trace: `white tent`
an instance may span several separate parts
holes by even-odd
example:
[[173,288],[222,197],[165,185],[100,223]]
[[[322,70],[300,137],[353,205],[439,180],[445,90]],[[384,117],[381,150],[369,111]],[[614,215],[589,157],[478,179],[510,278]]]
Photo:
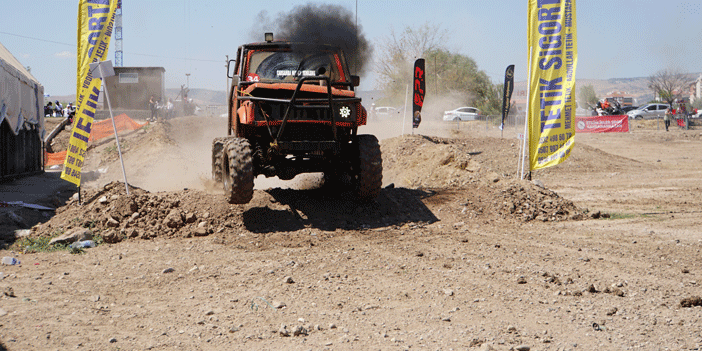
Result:
[[44,134],[44,112],[43,108],[44,100],[44,88],[18,60],[0,43],[0,124],[5,120],[9,123],[10,128],[16,136],[22,128],[38,130],[40,136],[43,140]]
[[0,180],[10,179],[38,173],[44,171],[43,153],[44,121],[44,105],[43,87],[38,82],[2,44],[0,44]]

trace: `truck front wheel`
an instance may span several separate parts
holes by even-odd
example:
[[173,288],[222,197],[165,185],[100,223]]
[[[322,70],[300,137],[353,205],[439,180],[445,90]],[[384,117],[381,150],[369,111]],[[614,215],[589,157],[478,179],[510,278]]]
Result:
[[225,143],[222,155],[222,177],[225,195],[229,203],[234,204],[246,204],[253,198],[254,179],[253,170],[252,151],[251,146],[248,140],[241,138],[234,138]]
[[362,200],[371,200],[377,197],[380,193],[382,182],[382,159],[381,152],[378,140],[374,135],[358,135],[358,166],[354,176],[355,180],[355,188],[357,197]]

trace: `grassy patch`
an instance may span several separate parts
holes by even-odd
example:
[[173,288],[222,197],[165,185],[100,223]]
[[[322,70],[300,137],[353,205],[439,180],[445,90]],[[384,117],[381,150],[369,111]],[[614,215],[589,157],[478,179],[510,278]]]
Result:
[[110,157],[108,156],[113,156],[117,154],[117,146],[115,145],[111,145],[107,147],[106,147],[103,152],[104,155]]
[[[81,248],[71,248],[69,244],[54,244],[50,245],[49,242],[54,238],[63,234],[64,230],[58,230],[53,234],[55,235],[39,237],[25,237],[15,242],[12,246],[13,250],[25,253],[46,253],[60,251],[68,251],[74,254],[83,253],[85,249]],[[100,235],[93,235],[93,239],[92,239],[96,246],[103,244],[105,239]],[[82,224],[83,228],[91,228],[95,224],[89,221]]]
[[642,215],[630,213],[610,213],[609,216],[610,214],[609,218],[604,218],[607,219],[613,220],[618,219],[628,219],[640,217]]
[[49,245],[49,241],[53,238],[51,237],[24,237],[17,241],[13,245],[13,250],[28,253],[42,253],[71,250],[70,245],[63,244],[59,244]]

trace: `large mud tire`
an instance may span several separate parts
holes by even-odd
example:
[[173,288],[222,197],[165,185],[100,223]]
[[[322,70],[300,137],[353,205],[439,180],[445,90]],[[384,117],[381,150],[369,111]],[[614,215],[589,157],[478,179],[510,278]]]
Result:
[[246,139],[240,138],[232,138],[224,146],[224,150],[222,156],[223,172],[222,177],[224,185],[224,191],[228,202],[232,204],[246,204],[253,198],[254,179],[253,170],[252,151],[250,143]]
[[361,200],[368,201],[377,197],[380,193],[382,185],[382,158],[378,139],[372,135],[358,135],[358,165],[355,177],[355,188],[356,196]]
[[222,165],[222,155],[226,138],[214,138],[212,146],[212,178],[216,183],[222,182],[222,176],[223,172]]

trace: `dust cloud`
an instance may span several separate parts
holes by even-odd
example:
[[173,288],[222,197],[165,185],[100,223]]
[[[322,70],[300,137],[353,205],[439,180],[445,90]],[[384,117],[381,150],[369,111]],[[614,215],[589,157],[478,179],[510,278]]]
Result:
[[355,14],[342,6],[326,4],[313,4],[309,4],[295,7],[292,12],[279,13],[275,21],[271,21],[266,11],[260,12],[257,16],[257,24],[251,29],[250,34],[252,40],[259,41],[263,38],[263,33],[267,31],[273,32],[276,39],[284,39],[292,42],[312,44],[331,44],[341,47],[347,58],[347,62],[352,73],[361,76],[366,72],[372,60],[373,48],[372,44],[366,39],[361,26],[356,24]]
[[[457,124],[443,121],[443,111],[452,110],[459,107],[466,106],[463,98],[457,94],[440,96],[433,95],[429,89],[426,94],[422,111],[422,121],[417,129],[412,130],[412,105],[409,96],[406,108],[402,106],[390,106],[396,108],[397,112],[390,115],[378,116],[380,115],[371,116],[370,112],[372,100],[367,99],[362,102],[368,113],[368,124],[359,128],[359,134],[371,134],[376,136],[380,140],[392,138],[400,136],[404,134],[417,134],[440,137],[451,137],[457,128]],[[376,103],[375,108],[382,106]]]

